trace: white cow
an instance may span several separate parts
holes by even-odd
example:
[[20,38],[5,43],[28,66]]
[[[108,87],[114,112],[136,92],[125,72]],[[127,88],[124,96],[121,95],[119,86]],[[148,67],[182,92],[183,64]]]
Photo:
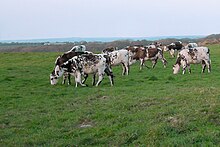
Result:
[[210,54],[210,50],[206,47],[196,47],[190,50],[188,49],[184,49],[179,52],[175,65],[173,67],[173,74],[177,74],[179,72],[181,65],[183,69],[183,70],[182,74],[186,74],[185,73],[186,68],[188,68],[189,73],[191,73],[190,64],[202,64],[202,72],[206,71],[205,70],[206,65],[208,69],[209,74],[211,71],[211,65]]
[[[81,86],[87,86],[83,83],[87,80],[88,74],[93,74],[93,85],[95,85],[95,77],[97,73],[99,77],[97,84],[96,82],[96,86],[98,86],[101,82],[104,77],[105,73],[108,75],[110,80],[111,85],[112,87],[114,83],[113,80],[113,75],[110,68],[106,58],[105,55],[101,54],[81,54],[83,55],[76,56],[69,60],[59,67],[55,68],[55,72],[51,74],[51,84],[54,85],[58,82],[58,78],[60,77],[66,72],[70,73],[71,75],[75,77],[76,87],[78,86],[78,82]],[[82,83],[81,76],[85,76],[85,79]]]
[[107,52],[107,54],[110,58],[110,62],[111,66],[114,66],[122,64],[122,66],[123,70],[122,75],[126,75],[124,74],[128,75],[129,73],[129,52],[125,49],[121,49],[119,50],[115,50],[111,52]]

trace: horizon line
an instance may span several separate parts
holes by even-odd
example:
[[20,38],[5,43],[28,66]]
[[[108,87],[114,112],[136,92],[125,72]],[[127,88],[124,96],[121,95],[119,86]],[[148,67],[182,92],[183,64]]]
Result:
[[[113,38],[118,39],[133,39],[142,38],[151,39],[151,41],[154,37],[156,39],[164,38],[162,39],[175,38],[184,39],[184,36],[187,37],[199,37],[197,38],[208,36],[208,35],[170,35],[166,36],[160,35],[162,36],[138,36],[140,37],[136,36],[132,37],[132,36],[127,37],[121,36],[123,37],[116,36],[118,37],[56,37],[40,38],[36,38],[20,39],[3,39],[5,40],[0,39],[0,42],[13,42],[32,41],[49,40],[64,39],[115,39]],[[85,41],[87,40],[83,40],[81,41]],[[62,40],[61,42],[63,42]]]

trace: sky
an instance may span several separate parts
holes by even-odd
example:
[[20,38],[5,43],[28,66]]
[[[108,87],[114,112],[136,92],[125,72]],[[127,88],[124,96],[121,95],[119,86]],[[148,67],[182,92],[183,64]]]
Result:
[[142,37],[165,36],[201,35],[217,34],[220,33],[220,0],[0,0],[0,40],[14,40],[31,39],[54,38],[79,37]]

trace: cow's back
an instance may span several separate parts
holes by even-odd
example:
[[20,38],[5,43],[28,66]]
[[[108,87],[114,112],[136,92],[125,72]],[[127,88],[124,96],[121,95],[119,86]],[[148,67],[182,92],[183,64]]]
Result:
[[159,50],[156,48],[148,48],[147,51],[148,56],[147,54],[148,58],[150,58],[154,57],[158,54]]
[[[209,48],[205,47],[196,47],[192,50],[194,51],[190,53],[190,50],[188,49],[184,49],[179,52],[179,56],[182,55],[184,56],[188,63],[200,63],[204,60],[210,60],[210,53]],[[193,52],[193,57],[189,54],[192,54]]]
[[82,71],[88,74],[98,72],[98,70],[103,69],[107,66],[104,65],[108,64],[106,62],[106,57],[105,59],[104,55],[100,54],[90,54],[86,55],[80,55],[82,56],[81,59],[82,57],[81,61],[83,68],[82,70],[84,70]]
[[128,62],[129,60],[129,51],[125,49],[120,49],[122,50],[117,50],[109,53],[109,55],[111,59],[111,65],[117,65],[122,63],[123,62]]

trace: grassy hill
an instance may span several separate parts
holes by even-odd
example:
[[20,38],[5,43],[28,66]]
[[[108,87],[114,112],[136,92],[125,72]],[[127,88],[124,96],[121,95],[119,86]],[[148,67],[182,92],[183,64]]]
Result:
[[[168,63],[168,68],[163,68],[161,61],[156,65],[155,69],[149,69],[145,68],[139,72],[139,64],[131,65],[131,71],[129,76],[121,76],[121,67],[114,67],[113,69],[115,76],[115,86],[111,87],[107,77],[98,88],[91,85],[91,76],[89,76],[87,83],[90,87],[81,87],[75,88],[74,84],[70,86],[59,84],[55,86],[51,86],[49,82],[49,75],[54,66],[54,62],[59,53],[50,52],[32,53],[0,53],[0,114],[0,146],[97,146],[150,146],[201,145],[207,146],[220,145],[220,57],[220,45],[210,45],[212,64],[212,72],[201,74],[201,65],[192,65],[192,74],[180,75],[172,75],[172,66],[176,60],[165,53]],[[148,61],[146,65],[152,65]]]

